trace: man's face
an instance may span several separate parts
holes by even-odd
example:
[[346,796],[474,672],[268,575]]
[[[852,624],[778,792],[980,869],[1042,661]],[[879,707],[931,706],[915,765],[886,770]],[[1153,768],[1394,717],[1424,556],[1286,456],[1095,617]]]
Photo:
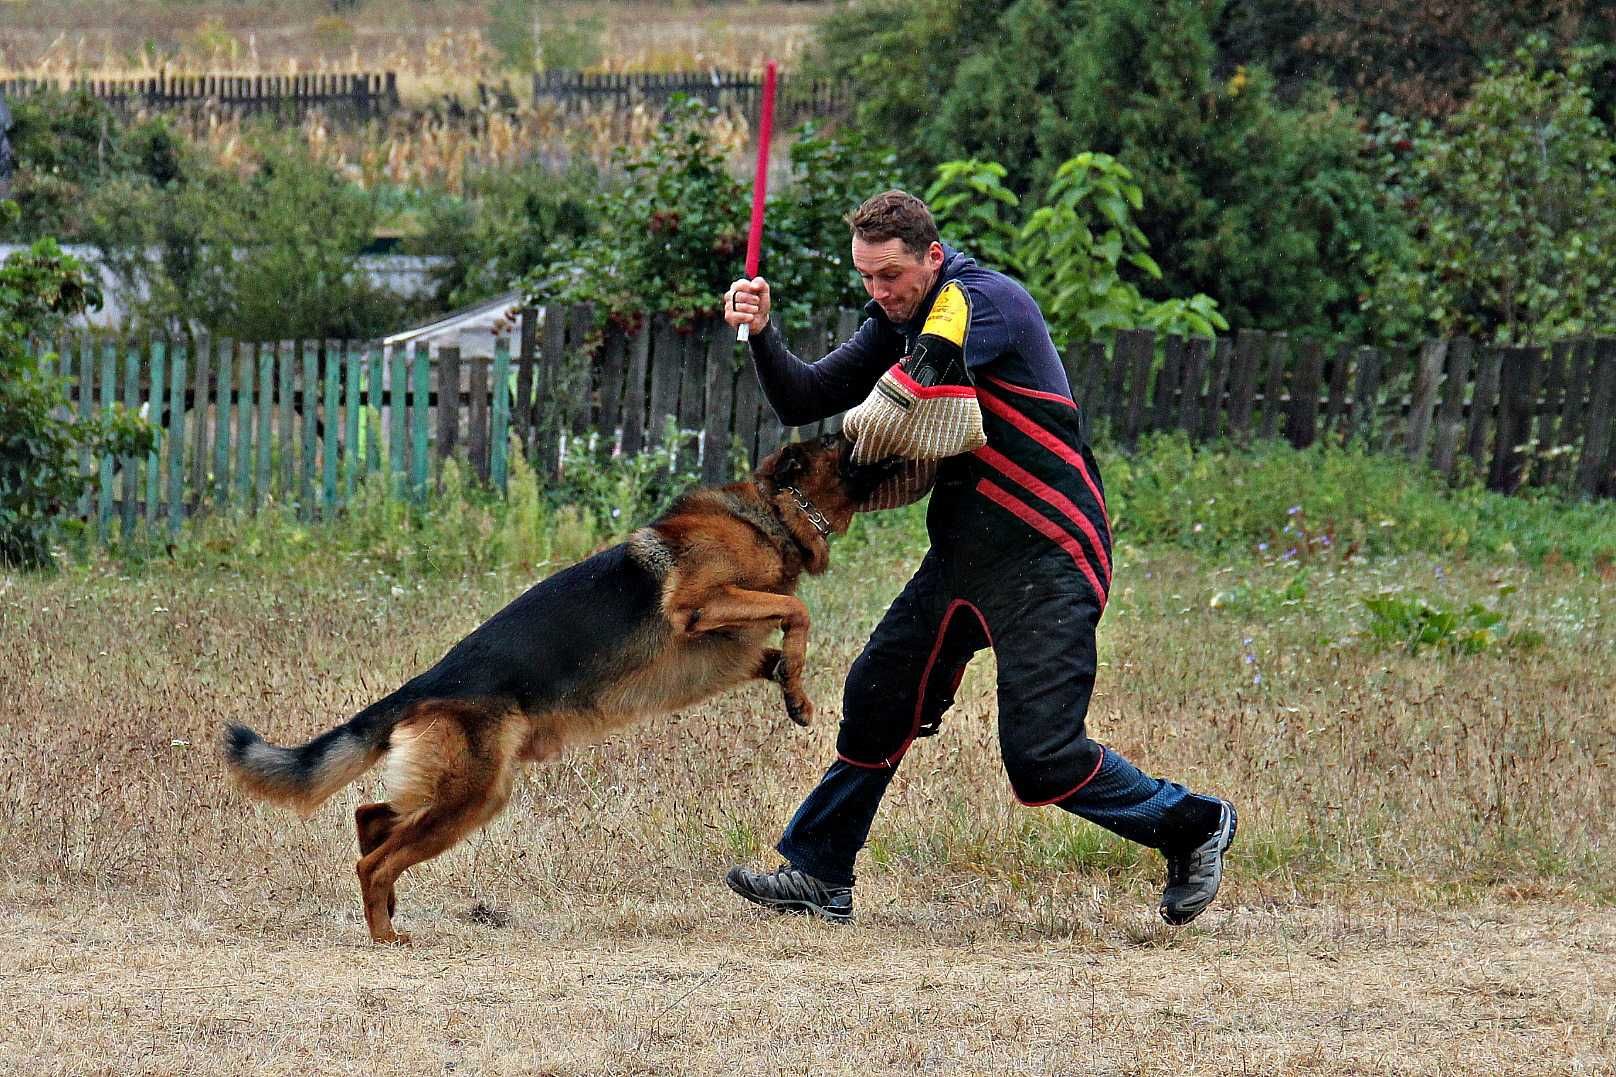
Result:
[[868,293],[892,322],[903,323],[914,317],[920,304],[935,281],[944,259],[941,245],[933,242],[923,257],[917,257],[897,238],[873,243],[864,241],[855,235],[852,241],[852,262]]

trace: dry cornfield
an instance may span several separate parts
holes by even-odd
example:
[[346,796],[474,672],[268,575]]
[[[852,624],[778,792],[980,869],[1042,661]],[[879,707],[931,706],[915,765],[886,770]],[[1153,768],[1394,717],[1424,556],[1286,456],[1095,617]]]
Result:
[[[405,97],[421,97],[499,77],[503,58],[491,40],[491,3],[486,0],[368,0],[336,12],[327,0],[0,0],[0,77],[127,76],[184,73],[280,74],[329,71],[390,70],[399,74]],[[535,4],[541,38],[548,23],[573,34],[585,26],[599,56],[589,68],[604,71],[675,71],[758,68],[766,55],[791,68],[808,49],[815,24],[834,6],[824,0],[745,0],[663,3],[646,0],[594,3],[560,0]]]
[[[327,4],[179,4],[150,0],[126,4],[53,0],[0,0],[0,78],[118,78],[189,74],[279,75],[312,72],[391,71],[397,73],[402,109],[386,119],[355,126],[312,113],[299,124],[298,133],[315,155],[363,187],[431,188],[462,195],[469,172],[539,162],[556,166],[577,160],[606,168],[616,148],[644,146],[663,118],[657,108],[589,108],[565,114],[553,103],[531,101],[522,76],[512,71],[489,39],[489,4],[419,0],[401,5],[366,3],[347,16],[332,14]],[[790,66],[804,54],[824,3],[544,4],[542,17],[564,27],[592,18],[599,30],[601,58],[594,71],[756,70],[766,54]],[[252,163],[251,138],[238,115],[202,109],[168,114],[181,132],[200,143],[210,160],[243,169]],[[732,108],[715,119],[710,130],[715,145],[733,157],[741,153],[750,135],[748,118]],[[478,84],[509,87],[517,107],[478,109]],[[470,118],[452,116],[448,98],[475,112]]]
[[[312,113],[299,124],[296,133],[314,156],[362,188],[432,189],[463,196],[468,178],[475,172],[510,170],[536,161],[558,168],[571,163],[587,163],[604,170],[612,166],[617,149],[638,150],[649,143],[663,121],[661,110],[639,102],[628,109],[594,108],[564,113],[554,104],[522,102],[514,111],[480,110],[474,124],[422,109],[361,125],[333,123],[319,113]],[[244,173],[256,168],[257,156],[250,122],[235,116],[206,112],[175,117],[175,125],[204,148],[209,160]],[[704,126],[716,150],[738,161],[750,135],[750,121],[734,108],[716,112]]]
[[[816,621],[810,657],[820,724],[798,731],[770,691],[748,689],[527,772],[507,812],[484,832],[402,880],[399,918],[417,942],[406,950],[371,946],[356,901],[352,808],[376,789],[369,775],[303,822],[229,788],[211,743],[222,722],[245,721],[282,743],[306,740],[421,668],[524,585],[511,571],[453,579],[387,578],[368,565],[286,553],[120,576],[111,567],[0,581],[0,983],[0,1071],[11,1073],[819,1073],[1574,1074],[1616,1072],[1616,919],[1611,882],[1616,593],[1569,570],[1439,566],[1424,557],[1314,567],[1301,594],[1288,570],[1124,548],[1101,639],[1103,666],[1090,726],[1145,767],[1238,800],[1243,822],[1221,901],[1191,928],[1170,931],[1151,918],[1161,863],[1057,811],[1014,806],[998,764],[991,659],[974,662],[941,735],[910,752],[861,861],[854,926],[771,919],[729,895],[720,878],[732,859],[771,862],[770,842],[832,755],[840,678],[914,557],[856,544],[805,593]],[[1544,634],[1545,646],[1462,657],[1380,651],[1360,638],[1361,597],[1390,587],[1457,601],[1496,595],[1507,581],[1512,621]]]

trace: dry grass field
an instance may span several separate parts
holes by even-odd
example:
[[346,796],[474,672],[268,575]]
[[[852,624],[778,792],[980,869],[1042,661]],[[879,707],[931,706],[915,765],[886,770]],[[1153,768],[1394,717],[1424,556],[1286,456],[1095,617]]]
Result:
[[[306,821],[247,801],[227,785],[211,744],[221,722],[243,720],[282,742],[307,738],[419,669],[524,585],[512,571],[450,579],[388,578],[364,563],[278,555],[120,576],[112,566],[45,577],[0,577],[0,797],[0,1072],[21,1074],[462,1073],[1590,1074],[1616,1072],[1615,780],[1616,598],[1608,582],[1568,570],[1441,565],[1419,558],[1313,565],[1300,588],[1294,570],[1123,548],[1092,720],[1096,733],[1150,768],[1238,800],[1243,822],[1221,901],[1192,927],[1172,932],[1152,919],[1161,864],[1054,810],[1014,806],[996,760],[991,659],[975,662],[942,735],[910,753],[861,862],[857,922],[845,928],[767,917],[725,891],[720,875],[734,858],[769,861],[772,838],[831,755],[841,674],[912,559],[875,542],[850,546],[830,576],[810,587],[818,726],[796,729],[768,690],[745,690],[528,772],[503,818],[400,884],[400,919],[413,948],[372,947],[356,901],[351,808],[372,790],[366,777]],[[1362,597],[1388,588],[1450,601],[1505,601],[1513,625],[1543,633],[1544,646],[1463,656],[1381,650],[1362,639]]]
[[[300,123],[296,133],[316,156],[368,190],[383,185],[438,188],[460,195],[470,171],[508,168],[537,160],[553,163],[581,160],[606,168],[616,147],[644,145],[662,121],[659,108],[561,110],[554,102],[532,102],[506,48],[525,28],[496,18],[502,5],[488,0],[369,0],[338,12],[325,0],[194,2],[187,0],[0,0],[0,78],[153,77],[159,74],[269,74],[370,71],[395,72],[403,108],[384,120],[356,126],[313,112]],[[539,25],[531,40],[552,42],[550,66],[616,72],[755,70],[770,56],[790,72],[811,44],[814,27],[831,6],[821,0],[654,3],[641,0],[588,4],[561,0],[533,5]],[[170,114],[178,128],[221,164],[244,169],[255,163],[254,125],[233,114],[210,112]],[[479,84],[510,86],[519,107],[480,113],[473,122],[451,120],[442,109],[447,97],[475,109]],[[716,144],[732,154],[741,154],[751,134],[745,116],[732,109],[710,126]]]
[[[391,70],[401,74],[406,92],[420,82],[497,76],[502,59],[494,41],[497,4],[484,0],[368,0],[341,11],[321,0],[0,0],[0,74],[61,75],[93,73],[101,77],[169,71],[255,74],[340,70]],[[790,67],[808,47],[813,27],[830,6],[825,0],[706,0],[586,2],[556,0],[535,5],[541,26],[580,44],[558,57],[600,70],[669,71],[755,67],[766,53]]]

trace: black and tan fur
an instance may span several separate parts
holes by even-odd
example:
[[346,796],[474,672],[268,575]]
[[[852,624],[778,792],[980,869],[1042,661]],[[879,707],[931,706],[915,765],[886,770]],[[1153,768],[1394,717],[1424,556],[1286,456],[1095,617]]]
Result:
[[[779,682],[789,717],[807,726],[814,710],[801,685],[809,614],[794,593],[801,575],[828,568],[828,543],[789,489],[795,487],[838,535],[846,531],[857,503],[881,474],[849,464],[849,443],[834,437],[787,446],[765,460],[751,481],[690,491],[661,517],[628,539],[538,583],[458,643],[437,664],[344,723],[296,749],[272,746],[243,725],[226,729],[223,754],[238,783],[252,795],[307,813],[380,761],[390,799],[357,807],[360,889],[370,934],[379,942],[408,942],[393,926],[394,883],[403,871],[448,849],[503,809],[520,762],[550,760],[567,747],[592,741],[649,716],[672,712],[755,678]],[[783,631],[780,648],[769,645],[775,631]]]

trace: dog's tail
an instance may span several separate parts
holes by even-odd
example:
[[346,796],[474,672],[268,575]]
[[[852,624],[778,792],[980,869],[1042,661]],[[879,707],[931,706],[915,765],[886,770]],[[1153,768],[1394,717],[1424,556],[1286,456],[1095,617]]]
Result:
[[304,745],[290,748],[269,744],[250,728],[239,724],[229,724],[222,735],[222,753],[234,778],[247,793],[271,802],[292,807],[305,816],[376,763],[387,750],[390,732],[406,714],[407,706],[391,695],[359,712],[346,723],[329,730]]

